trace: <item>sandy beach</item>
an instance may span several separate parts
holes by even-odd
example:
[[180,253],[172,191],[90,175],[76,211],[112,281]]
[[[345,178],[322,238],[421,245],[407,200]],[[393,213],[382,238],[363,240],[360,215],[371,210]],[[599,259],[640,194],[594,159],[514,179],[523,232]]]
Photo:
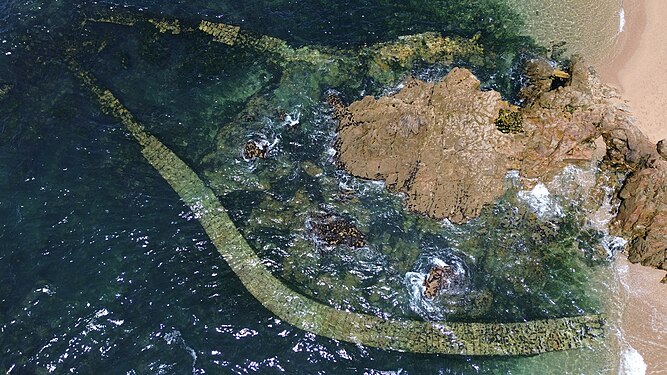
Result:
[[[617,88],[630,107],[636,119],[636,125],[654,142],[667,137],[667,32],[667,0],[624,0],[625,22],[624,32],[618,38],[615,56],[611,61],[600,64],[597,68],[602,80]],[[642,357],[647,367],[646,374],[667,374],[667,285],[658,283],[666,272],[629,263],[624,257],[616,261],[616,267],[622,288],[620,327],[624,349],[634,348]]]
[[617,51],[612,61],[600,64],[597,68],[603,81],[617,87],[625,100],[627,100],[636,118],[636,124],[652,141],[656,142],[667,137],[667,62],[667,15],[667,1],[661,0],[624,0],[625,21],[625,27],[617,42]]

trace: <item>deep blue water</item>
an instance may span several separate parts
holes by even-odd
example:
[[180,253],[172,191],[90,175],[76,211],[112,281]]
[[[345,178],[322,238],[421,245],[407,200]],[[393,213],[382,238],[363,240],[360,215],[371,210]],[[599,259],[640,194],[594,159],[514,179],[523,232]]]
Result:
[[[435,247],[450,245],[439,224],[401,211],[399,198],[383,192],[362,196],[358,212],[326,198],[341,176],[327,155],[334,125],[315,97],[289,95],[306,91],[298,85],[285,85],[284,72],[254,54],[214,45],[191,36],[156,36],[144,28],[124,29],[104,24],[77,30],[79,6],[68,2],[1,1],[0,6],[0,82],[13,86],[0,103],[0,370],[12,373],[69,373],[167,374],[196,373],[377,373],[527,373],[541,365],[537,358],[474,358],[416,355],[371,349],[314,336],[281,322],[248,294],[174,192],[141,155],[138,147],[115,120],[102,114],[62,61],[61,50],[67,41],[105,43],[100,52],[83,57],[85,66],[120,97],[133,114],[211,183],[221,181],[221,198],[258,252],[278,265],[283,258],[270,250],[293,240],[289,231],[252,226],[253,212],[271,212],[259,204],[268,198],[287,204],[303,185],[314,204],[329,205],[358,220],[374,243],[402,241]],[[521,21],[497,1],[413,1],[320,1],[170,2],[130,2],[134,6],[176,17],[220,19],[258,33],[281,37],[293,45],[316,44],[343,49],[391,39],[399,35],[431,30],[467,37],[479,33],[489,56],[486,64],[477,66],[465,61],[484,81],[485,87],[495,87],[509,97],[516,83],[511,67],[532,44],[516,35]],[[209,156],[225,144],[227,131],[234,136],[260,133],[281,138],[281,153],[274,163],[253,167],[239,162],[236,151],[221,150],[219,159]],[[517,299],[515,310],[505,298],[500,305],[510,320],[596,310],[595,303],[583,300],[553,310],[530,303],[549,299],[562,292],[545,287],[544,294]],[[251,99],[259,97],[301,118],[302,129],[294,132],[262,117],[274,109],[258,109],[260,119],[239,128],[239,116]],[[296,166],[308,160],[323,169],[328,180],[314,180]],[[336,87],[352,100],[362,93],[356,85]],[[425,68],[416,73],[440,77],[448,67]],[[359,219],[373,210],[384,212],[383,219]],[[563,295],[577,299],[579,289],[563,287]],[[373,93],[384,89],[364,81],[362,88]],[[507,288],[505,284],[480,277],[477,282]],[[229,182],[238,175],[247,191]],[[272,187],[263,192],[252,186],[268,182]],[[554,364],[568,357],[542,357]],[[434,234],[422,235],[421,228],[433,228]],[[350,307],[362,309],[367,305],[350,302]],[[331,260],[332,266],[346,257]]]

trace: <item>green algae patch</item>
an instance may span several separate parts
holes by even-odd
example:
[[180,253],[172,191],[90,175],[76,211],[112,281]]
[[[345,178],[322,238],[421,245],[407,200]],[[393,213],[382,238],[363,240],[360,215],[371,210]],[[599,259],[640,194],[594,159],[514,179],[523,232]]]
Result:
[[285,40],[265,35],[256,35],[237,26],[221,22],[199,21],[195,28],[185,26],[189,22],[176,19],[162,18],[158,19],[134,13],[94,8],[98,15],[86,17],[87,22],[112,23],[127,26],[133,26],[139,23],[149,23],[161,33],[178,34],[185,31],[192,32],[196,30],[211,37],[212,41],[230,46],[236,46],[271,55],[270,61],[283,67],[288,67],[299,62],[317,66],[319,70],[322,66],[333,67],[329,76],[338,80],[350,77],[343,74],[335,74],[336,70],[344,73],[352,66],[366,65],[366,73],[382,84],[395,84],[400,76],[404,75],[418,63],[448,65],[458,58],[468,58],[482,62],[484,49],[479,42],[480,34],[475,35],[470,38],[447,37],[435,32],[430,32],[401,36],[395,40],[376,44],[368,48],[346,51],[324,46],[305,46],[297,48],[290,46]]
[[520,133],[524,132],[523,125],[523,116],[519,110],[504,109],[500,109],[498,118],[495,121],[496,126],[500,132],[507,134],[511,134]]
[[155,19],[149,19],[148,22],[154,26],[161,33],[169,33],[175,35],[180,34],[181,32],[180,22],[177,20]]
[[236,26],[229,25],[221,23],[215,23],[207,21],[201,21],[198,27],[201,31],[212,36],[214,41],[232,46],[235,45],[240,31],[240,27]]

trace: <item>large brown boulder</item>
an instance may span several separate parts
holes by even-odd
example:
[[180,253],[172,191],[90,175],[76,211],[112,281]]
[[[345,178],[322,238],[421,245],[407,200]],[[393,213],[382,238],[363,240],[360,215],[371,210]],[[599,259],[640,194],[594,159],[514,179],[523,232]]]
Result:
[[610,98],[608,107],[615,108],[611,115],[605,117],[601,127],[607,150],[604,167],[614,169],[627,175],[620,188],[617,197],[620,204],[611,228],[614,233],[629,240],[627,249],[628,259],[632,262],[667,270],[667,162],[660,154],[660,145],[653,144],[634,124],[634,119],[623,105]]
[[657,143],[656,148],[659,155],[665,160],[667,160],[667,139],[662,139]]
[[630,239],[628,254],[628,259],[632,262],[667,270],[667,161],[661,160],[652,167],[647,167],[633,173],[628,177],[619,194],[622,201],[615,222],[619,233]]

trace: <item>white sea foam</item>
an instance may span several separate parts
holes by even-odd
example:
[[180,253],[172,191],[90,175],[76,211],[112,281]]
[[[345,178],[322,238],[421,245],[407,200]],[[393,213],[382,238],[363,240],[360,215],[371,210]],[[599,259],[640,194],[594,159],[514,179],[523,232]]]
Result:
[[619,30],[618,32],[619,34],[623,32],[624,31],[625,21],[625,13],[624,8],[620,8],[619,13],[618,11],[619,19]]
[[627,242],[624,238],[615,236],[608,234],[607,230],[603,230],[604,236],[600,241],[600,243],[605,250],[607,255],[610,259],[616,254],[624,250],[625,246],[626,246]]
[[444,320],[447,310],[439,303],[434,299],[425,298],[424,295],[425,287],[423,283],[427,275],[426,273],[416,272],[407,272],[405,275],[404,282],[408,289],[409,293],[409,305],[412,310],[424,318],[438,321],[439,320]]
[[[566,201],[570,201],[576,204],[587,206],[586,202],[596,199],[595,195],[597,180],[597,168],[581,168],[573,166],[567,166],[562,173],[555,178],[548,186],[556,195],[563,196]],[[615,216],[617,208],[612,202],[615,192],[610,183],[610,176],[603,176],[606,182],[600,187],[604,193],[604,197],[598,208],[591,207],[592,210],[587,212],[588,225],[604,234],[604,237],[600,240],[600,244],[605,250],[610,259],[617,253],[623,250],[627,242],[625,239],[609,234],[609,224]]]
[[518,194],[519,199],[527,203],[540,218],[553,217],[563,217],[563,210],[556,200],[552,199],[550,192],[544,184],[538,183],[532,190],[526,191],[520,191]]
[[[401,82],[399,84],[393,87],[385,88],[381,96],[390,96],[394,95],[404,88],[404,84],[405,83]],[[362,90],[362,97],[364,93]]]
[[520,172],[517,170],[510,170],[506,173],[505,178],[513,182],[517,182],[517,184],[520,180]]
[[642,375],[646,374],[647,366],[643,358],[639,352],[630,346],[629,348],[622,353],[621,362],[619,372],[620,375]]
[[281,127],[287,126],[288,127],[292,127],[299,124],[300,122],[300,118],[301,114],[298,110],[295,114],[286,114],[284,119],[281,125]]
[[444,320],[446,316],[450,311],[447,304],[437,298],[428,298],[424,297],[425,288],[424,281],[433,266],[453,267],[454,275],[450,280],[445,280],[441,290],[442,294],[450,296],[463,294],[467,289],[465,279],[467,277],[467,272],[462,261],[457,257],[450,255],[446,260],[429,256],[423,257],[416,263],[420,264],[418,271],[406,272],[404,279],[404,283],[408,290],[410,308],[423,318],[431,320]]

